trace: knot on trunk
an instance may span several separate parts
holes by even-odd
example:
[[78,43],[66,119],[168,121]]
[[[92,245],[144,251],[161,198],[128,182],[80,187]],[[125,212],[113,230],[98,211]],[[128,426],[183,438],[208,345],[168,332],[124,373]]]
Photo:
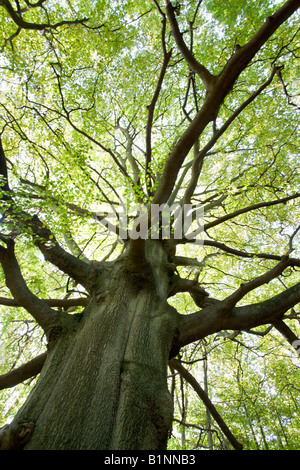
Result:
[[0,450],[19,450],[23,448],[30,439],[35,426],[33,422],[28,421],[24,420],[19,420],[10,424],[6,425],[0,429]]
[[63,327],[59,325],[56,325],[52,327],[48,334],[48,350],[51,350],[53,346],[56,341],[61,335],[63,331]]

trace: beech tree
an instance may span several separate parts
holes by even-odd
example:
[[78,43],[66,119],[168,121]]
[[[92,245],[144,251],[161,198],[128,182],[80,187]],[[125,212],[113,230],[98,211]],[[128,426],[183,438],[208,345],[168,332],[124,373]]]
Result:
[[246,0],[196,0],[135,2],[131,0],[62,1],[1,0],[1,134],[0,157],[1,191],[2,338],[2,349],[9,351],[10,340],[25,342],[23,354],[1,366],[0,389],[7,389],[38,375],[33,388],[13,419],[0,430],[0,449],[75,449],[154,450],[167,448],[173,417],[173,393],[167,376],[178,374],[194,388],[234,450],[243,447],[196,379],[181,360],[183,351],[214,335],[233,338],[246,334],[265,334],[276,331],[285,338],[296,359],[300,346],[297,331],[300,296],[299,207],[298,131],[299,125],[299,0],[250,2]]

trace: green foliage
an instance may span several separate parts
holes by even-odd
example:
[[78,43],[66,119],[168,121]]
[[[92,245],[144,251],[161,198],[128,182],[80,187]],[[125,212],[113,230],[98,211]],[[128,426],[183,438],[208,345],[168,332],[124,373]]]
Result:
[[[169,153],[201,106],[206,92],[200,78],[190,73],[167,26],[164,45],[172,54],[155,108],[151,130],[152,156],[147,176],[145,172],[146,137],[149,108],[156,89],[163,61],[161,16],[153,2],[127,0],[49,1],[41,8],[31,8],[22,15],[27,22],[52,24],[89,18],[84,24],[66,24],[54,29],[47,27],[42,31],[19,29],[4,8],[0,5],[0,68],[0,131],[9,171],[9,181],[16,204],[13,211],[37,214],[63,248],[77,256],[84,256],[95,261],[115,259],[124,249],[115,234],[107,233],[96,214],[119,209],[119,199],[148,206],[153,195],[146,190],[151,182],[153,192],[157,188]],[[205,206],[205,223],[263,201],[273,201],[299,192],[300,176],[298,161],[299,137],[299,14],[295,13],[258,53],[225,99],[214,125],[206,128],[200,137],[199,148],[203,148],[238,107],[270,77],[273,65],[282,67],[271,83],[235,120],[207,154],[192,202]],[[248,449],[299,449],[299,368],[290,350],[273,331],[267,337],[243,333],[232,341],[217,335],[185,348],[181,356],[201,384],[204,380],[204,359],[208,361],[208,393],[236,437]],[[212,297],[221,300],[238,288],[240,284],[264,273],[274,265],[273,261],[256,256],[262,253],[281,256],[289,250],[292,234],[300,224],[298,198],[286,203],[248,212],[208,230],[207,237],[243,252],[253,253],[253,257],[239,257],[210,246],[181,246],[176,254],[204,261],[197,271],[199,281]],[[244,45],[261,25],[283,2],[268,0],[255,2],[248,0],[204,1],[196,11],[199,2],[183,0],[177,19],[186,43],[192,45],[194,55],[212,74],[218,74],[232,55],[237,44]],[[11,213],[2,223],[1,235],[13,235],[22,272],[31,291],[42,298],[66,298],[83,294],[83,288],[45,261],[34,245],[35,240],[27,225],[18,219],[18,230],[14,233],[16,213]],[[175,376],[175,421],[169,449],[208,448],[211,435],[214,448],[224,448],[224,437],[217,425],[210,423],[204,406],[186,384]],[[5,344],[6,360],[0,366],[0,375],[38,355],[46,344],[40,329],[24,309],[3,307],[0,312],[1,344]],[[242,302],[246,304],[262,301],[291,286],[299,280],[299,268],[290,268],[283,276],[247,295]],[[32,381],[27,387],[22,385],[1,393],[0,424],[7,422],[25,398]],[[191,150],[178,174],[175,201],[181,202],[191,177],[191,167],[194,155]],[[197,309],[189,296],[184,294],[169,300],[181,314],[189,314]],[[195,278],[195,267],[182,266],[177,269],[185,279]],[[1,271],[1,297],[11,297]],[[300,258],[299,244],[295,237],[292,256]],[[1,215],[7,210],[11,202],[1,200]],[[24,9],[29,2],[19,1],[14,3]]]
[[[205,342],[188,353],[189,369],[203,387],[205,378],[203,363],[206,356],[209,362],[207,378],[209,395],[221,415],[245,450],[298,450],[300,444],[298,435],[299,419],[297,409],[299,402],[299,364],[292,351],[285,348],[277,334],[272,334],[269,338],[250,335],[239,336],[233,342],[218,335],[213,339]],[[208,430],[212,436],[214,449],[226,449],[226,440],[219,428],[213,420],[209,428],[205,408],[191,387],[185,389],[179,388],[175,415],[179,423],[182,419],[182,402],[187,403],[183,422],[188,423],[189,427],[174,423],[173,438],[170,442],[170,448],[208,448],[209,444],[207,440]],[[202,358],[198,353],[202,350]],[[266,330],[261,328],[261,333]],[[196,349],[198,356],[196,361]]]

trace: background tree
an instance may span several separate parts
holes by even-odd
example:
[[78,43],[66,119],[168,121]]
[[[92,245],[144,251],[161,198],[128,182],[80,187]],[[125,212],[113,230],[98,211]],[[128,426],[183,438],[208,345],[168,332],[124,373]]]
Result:
[[[300,301],[299,260],[299,169],[297,164],[299,115],[299,0],[251,2],[219,1],[144,2],[99,0],[95,2],[0,1],[2,26],[1,61],[1,132],[0,161],[2,191],[0,260],[3,269],[1,326],[2,349],[11,355],[2,367],[3,422],[12,421],[0,430],[0,448],[53,449],[166,449],[174,420],[179,422],[182,446],[207,447],[269,447],[275,432],[265,423],[276,410],[279,447],[289,447],[292,439],[288,428],[299,403],[295,359],[299,350],[297,305]],[[265,362],[271,348],[279,347],[278,333],[289,342],[274,370],[274,391],[287,369],[295,382],[286,381],[285,392],[290,393],[281,408],[267,393],[271,382],[260,361],[255,362],[253,352],[266,340]],[[185,392],[190,385],[206,406],[205,420],[188,423],[189,412],[194,420],[194,400]],[[167,228],[152,216],[154,204],[177,208]],[[186,223],[178,237],[178,208],[190,208]],[[39,375],[28,397],[16,385]],[[191,373],[190,364],[202,363],[203,384]],[[199,207],[204,209],[202,237],[197,232]],[[198,433],[187,440],[188,424]],[[136,236],[147,222],[147,237]],[[246,420],[253,437],[243,431]],[[143,209],[142,217],[136,219],[135,209]],[[223,360],[213,354],[216,344]],[[221,388],[227,380],[229,392]]]

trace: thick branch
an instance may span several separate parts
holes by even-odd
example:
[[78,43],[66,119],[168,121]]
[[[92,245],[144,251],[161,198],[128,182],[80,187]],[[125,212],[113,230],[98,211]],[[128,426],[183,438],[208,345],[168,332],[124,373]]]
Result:
[[199,285],[197,280],[184,279],[179,277],[180,276],[175,276],[173,282],[172,289],[169,295],[170,297],[180,292],[187,292],[190,294],[197,306],[201,307],[204,305],[205,299],[209,294]]
[[191,122],[185,132],[181,136],[174,147],[166,161],[163,173],[158,187],[153,200],[153,204],[162,204],[167,202],[171,194],[179,172],[186,157],[193,146],[210,121],[214,120],[222,100],[218,100],[218,98],[214,92],[210,92],[207,96],[205,101],[202,107],[195,117]]
[[161,204],[166,202],[170,196],[179,172],[186,157],[193,146],[210,121],[215,120],[221,105],[229,92],[240,75],[263,45],[269,39],[279,26],[285,22],[300,6],[300,0],[288,0],[276,13],[267,19],[264,24],[246,45],[239,49],[230,59],[225,66],[223,70],[213,82],[207,94],[202,107],[180,138],[167,159],[160,183],[154,197],[153,204]]
[[[279,319],[272,322],[273,325],[289,343],[289,344],[295,348],[295,343],[298,347],[300,344],[300,340],[299,339],[293,331],[287,326],[285,322],[284,322],[280,319]],[[299,357],[300,357],[300,349],[298,348],[296,350]]]
[[171,26],[173,36],[180,51],[182,55],[188,64],[191,70],[198,74],[202,80],[207,90],[211,87],[214,77],[202,64],[197,61],[193,54],[187,46],[180,31],[174,12],[174,8],[170,1],[166,0],[166,12],[169,22]]
[[[2,177],[1,184],[1,192],[5,190],[5,192],[10,190],[8,183],[8,176],[6,160],[1,138],[0,139],[0,176]],[[6,200],[10,197],[6,194],[2,195],[2,199]]]
[[96,272],[94,268],[83,260],[79,259],[65,251],[59,244],[48,228],[39,220],[37,216],[33,216],[27,224],[38,238],[34,242],[43,254],[46,260],[52,263],[65,273],[70,276],[82,285],[89,291],[94,285],[96,277]]
[[130,164],[133,176],[133,184],[135,185],[139,185],[140,183],[140,170],[132,151],[133,143],[133,137],[130,133],[128,128],[122,127],[118,121],[117,127],[121,130],[124,135],[126,139],[126,156]]
[[21,383],[30,378],[34,377],[41,372],[47,356],[47,353],[45,352],[20,367],[0,376],[0,390],[1,390],[13,387],[20,383]]
[[78,282],[88,290],[89,290],[93,287],[96,276],[96,271],[91,265],[69,253],[61,247],[52,233],[39,219],[36,215],[32,216],[23,211],[14,214],[17,223],[16,225],[24,226],[34,234],[35,244],[43,254],[45,258],[45,260],[50,262]]
[[179,372],[180,375],[191,385],[213,417],[224,434],[228,440],[235,450],[242,450],[242,446],[237,440],[230,430],[221,416],[218,412],[216,408],[211,401],[207,394],[196,380],[189,371],[186,370],[178,360],[172,358],[169,362],[170,366]]
[[[10,0],[0,0],[0,6],[3,6],[8,13],[11,18],[17,26],[23,29],[37,30],[40,31],[47,29],[56,29],[61,26],[65,25],[76,24],[83,24],[89,20],[86,18],[71,21],[65,20],[52,25],[48,23],[42,23],[42,24],[26,22],[19,14],[19,13],[15,11],[9,1]],[[35,6],[40,6],[40,1]]]
[[59,320],[59,314],[57,311],[53,310],[42,300],[37,297],[29,290],[21,273],[14,251],[14,244],[11,239],[7,243],[7,249],[1,247],[0,252],[0,260],[4,273],[7,287],[9,288],[16,302],[27,310],[35,319],[48,335],[55,324],[57,324]]
[[261,28],[257,32],[244,46],[239,48],[228,61],[223,70],[219,75],[218,80],[222,81],[224,89],[230,90],[240,74],[247,66],[261,48],[281,25],[300,7],[300,0],[288,0],[272,15],[267,18]]
[[[246,330],[265,324],[273,324],[274,320],[280,319],[286,312],[300,302],[300,282],[290,288],[275,296],[263,302],[246,306],[234,308],[231,314],[226,321],[227,325],[227,329],[241,329]],[[236,327],[238,324],[240,328]]]
[[207,336],[218,332],[222,330],[242,330],[246,331],[265,324],[273,324],[274,321],[281,318],[285,312],[300,302],[300,282],[279,294],[263,302],[255,304],[239,307],[235,307],[229,312],[224,301],[219,301],[212,304],[195,313],[181,317],[179,329],[180,333],[178,343],[179,348],[185,345],[201,339]]
[[182,256],[175,256],[174,260],[174,264],[177,266],[188,266],[202,268],[206,265],[205,264],[206,260],[201,261],[197,261],[199,260],[195,258],[190,258]]
[[229,127],[234,121],[244,110],[247,106],[253,102],[272,81],[278,69],[274,66],[270,75],[269,79],[265,82],[244,102],[237,108],[222,126],[221,128],[216,131],[211,139],[197,155],[194,159],[192,169],[192,175],[191,180],[186,190],[184,198],[184,203],[190,203],[191,198],[196,188],[198,180],[204,159],[207,154],[213,147],[218,140],[226,131]]

